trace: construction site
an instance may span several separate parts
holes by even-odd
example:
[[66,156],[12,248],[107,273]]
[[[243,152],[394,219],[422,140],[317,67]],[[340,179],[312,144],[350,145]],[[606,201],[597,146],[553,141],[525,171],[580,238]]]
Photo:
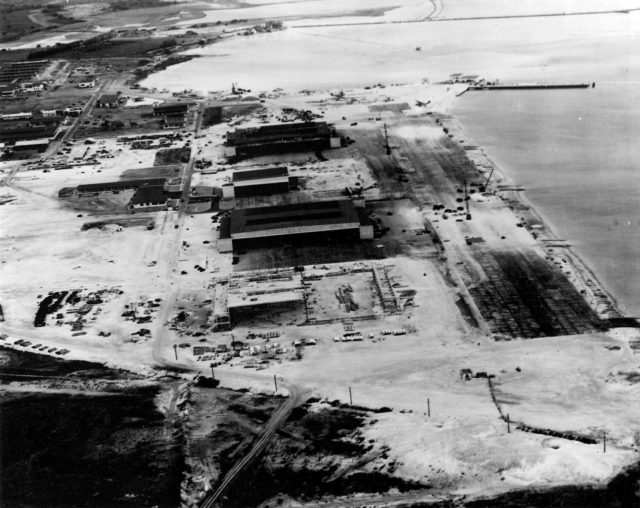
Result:
[[[229,19],[208,18],[204,7],[183,3],[124,10],[140,25],[88,34],[75,41],[0,51],[0,258],[0,359],[20,366],[35,355],[56,365],[39,380],[39,368],[3,372],[0,390],[13,396],[45,390],[53,398],[64,395],[124,396],[141,387],[150,431],[135,429],[134,408],[119,408],[128,425],[122,432],[149,445],[174,504],[186,507],[419,506],[473,503],[527,489],[543,492],[570,487],[605,491],[625,468],[637,466],[640,451],[638,395],[640,323],[623,311],[587,265],[522,196],[524,188],[511,180],[467,133],[451,111],[463,93],[492,93],[475,69],[446,69],[443,80],[410,78],[432,46],[378,42],[365,25],[321,27],[254,18],[267,5],[217,6]],[[251,59],[253,37],[287,55],[304,33],[302,48],[322,47],[328,76],[341,65],[367,77],[352,86],[333,86],[285,64],[268,69],[262,87],[244,83],[262,64]],[[107,506],[166,506],[146,488],[109,486],[116,474],[95,480],[95,498]],[[179,68],[192,68],[201,57],[223,60],[239,74],[203,58],[212,83],[224,78],[224,87],[199,90],[155,80]],[[50,468],[28,467],[37,452],[25,446],[10,457],[11,478],[43,476],[48,486],[82,476],[75,467],[66,479]],[[104,379],[65,378],[63,361],[102,364]],[[387,52],[412,71],[386,80],[380,61],[367,52],[368,45]],[[363,49],[365,70],[352,60],[333,62],[336,41]],[[119,12],[72,1],[64,13],[93,9],[107,28]],[[385,29],[416,31],[425,25],[399,24],[382,10],[370,19]],[[45,505],[73,505],[72,495],[40,491]],[[12,502],[33,505],[24,491],[11,489]],[[339,13],[321,11],[312,21],[332,22]],[[89,458],[81,442],[60,443]],[[100,412],[97,424],[110,429],[114,422]],[[49,454],[61,454],[53,444],[41,447]],[[109,445],[109,455],[119,447],[117,435]],[[584,86],[565,93],[594,93]]]
[[292,320],[304,325],[350,321],[357,319],[373,319],[398,312],[412,303],[411,296],[407,297],[407,290],[402,291],[404,298],[397,296],[388,275],[389,267],[375,263],[360,262],[348,267],[343,265],[327,265],[320,267],[309,267],[304,270],[291,268],[244,272],[236,272],[227,278],[217,281],[215,285],[212,314],[216,330],[230,330],[238,326],[253,330],[265,327],[282,326]]

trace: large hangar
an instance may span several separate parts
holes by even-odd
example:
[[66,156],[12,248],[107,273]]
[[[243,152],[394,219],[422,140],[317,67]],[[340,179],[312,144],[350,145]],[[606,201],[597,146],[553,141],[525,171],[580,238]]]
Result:
[[299,122],[293,123],[268,125],[238,129],[232,132],[228,132],[225,150],[226,157],[238,159],[289,152],[318,151],[342,146],[341,138],[336,133],[333,127],[325,122]]
[[270,168],[254,169],[235,171],[232,176],[232,182],[222,186],[223,198],[246,197],[288,193],[293,185],[292,178],[289,177],[288,169],[285,167],[272,167]]
[[240,246],[261,246],[276,242],[280,244],[284,242],[356,240],[373,238],[373,226],[368,222],[364,208],[357,208],[353,200],[339,200],[297,203],[275,206],[240,209],[233,210],[230,215],[221,221],[219,232],[218,246],[219,252],[229,252]]

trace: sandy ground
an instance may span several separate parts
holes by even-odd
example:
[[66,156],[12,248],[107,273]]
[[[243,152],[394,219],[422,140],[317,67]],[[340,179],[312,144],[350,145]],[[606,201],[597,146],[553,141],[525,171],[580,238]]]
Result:
[[[97,164],[44,172],[40,170],[23,171],[14,177],[10,185],[3,187],[3,196],[13,199],[4,205],[1,216],[2,244],[2,283],[0,290],[6,321],[6,331],[15,336],[71,350],[69,357],[115,363],[138,370],[149,364],[150,356],[145,361],[143,351],[151,351],[148,339],[139,338],[137,343],[131,342],[133,332],[144,326],[123,320],[120,315],[131,302],[163,297],[168,283],[163,276],[178,232],[174,228],[175,212],[165,212],[147,215],[148,219],[156,224],[154,231],[147,231],[142,225],[126,228],[111,226],[104,229],[80,230],[83,223],[120,217],[111,207],[116,201],[107,199],[97,203],[99,207],[84,205],[90,210],[74,209],[57,197],[59,189],[84,183],[117,180],[122,173],[141,165],[153,165],[153,151],[124,151]],[[74,337],[68,327],[33,328],[33,321],[39,301],[51,291],[82,289],[92,291],[115,287],[124,293],[104,303],[98,320],[87,324],[84,336]],[[88,147],[93,151],[104,146],[116,151],[115,139]],[[108,337],[99,337],[100,332],[112,334]],[[129,355],[136,350],[136,357]],[[138,276],[145,273],[144,280]]]
[[[495,342],[470,325],[456,307],[461,295],[445,278],[442,264],[415,246],[409,254],[385,260],[396,285],[416,291],[412,306],[394,315],[354,322],[354,328],[367,337],[361,342],[333,342],[346,328],[341,321],[295,327],[285,314],[280,321],[242,324],[230,333],[241,341],[249,331],[280,331],[276,342],[289,350],[258,371],[243,368],[249,360],[243,357],[215,369],[224,386],[273,392],[273,374],[281,379],[280,392],[293,383],[322,398],[347,402],[351,386],[355,405],[393,408],[393,412],[378,415],[366,426],[365,436],[390,449],[387,456],[400,464],[395,474],[431,483],[452,493],[484,493],[531,485],[602,482],[637,458],[636,435],[637,361],[628,343],[629,336],[639,338],[635,331],[619,331],[615,334],[504,342]],[[40,170],[20,171],[3,191],[2,236],[3,263],[1,295],[6,321],[1,328],[13,340],[21,338],[71,350],[68,357],[96,360],[144,371],[160,361],[174,362],[173,344],[228,343],[231,334],[197,337],[183,333],[208,324],[214,280],[232,273],[231,257],[215,251],[215,225],[208,214],[178,216],[174,211],[148,214],[157,226],[151,232],[139,226],[80,231],[82,223],[114,216],[106,209],[98,215],[71,209],[56,197],[61,187],[116,178],[134,169],[153,165],[154,151],[131,150],[107,138],[89,147],[91,153],[106,147],[115,158],[99,159],[98,163],[45,173]],[[460,88],[423,84],[380,89],[347,91],[346,105],[327,94],[282,96],[270,100],[269,108],[287,105],[323,110],[326,120],[335,121],[337,128],[380,131],[382,122],[388,121],[391,140],[415,145],[443,134],[414,120],[396,128],[392,116],[371,106],[405,102],[407,119],[432,110],[415,102],[429,100],[446,110]],[[69,326],[32,328],[39,296],[55,290],[83,289],[90,291],[115,287],[123,293],[109,298],[85,325],[86,336],[73,336]],[[367,275],[322,280],[312,291],[311,314],[334,319],[383,314]],[[463,245],[471,226],[426,208],[421,211],[402,199],[392,207],[381,202],[376,209],[395,238],[421,229],[428,220],[443,239],[452,261],[472,262],[457,245]],[[472,199],[473,235],[480,234],[488,245],[499,249],[507,239],[510,248],[541,249],[529,230],[515,227],[518,218],[497,196],[476,194]],[[305,181],[306,192],[323,194],[359,182],[367,188],[374,177],[353,150],[340,149],[325,163],[314,161],[292,166],[292,173]],[[493,374],[497,404],[518,424],[564,432],[571,431],[595,439],[599,444],[589,444],[516,430],[508,435],[484,379],[460,379],[462,368]],[[194,144],[197,157],[220,158],[222,134],[230,127],[224,124],[209,128]],[[126,306],[157,298],[163,301],[147,325],[121,319]],[[334,290],[341,284],[351,284],[360,310],[354,314],[340,311]],[[218,186],[230,177],[230,168],[216,173],[195,173],[193,184]],[[178,349],[178,364],[209,374],[209,362],[198,362],[189,349]],[[179,332],[166,326],[182,308],[195,318],[191,327]],[[313,337],[319,344],[305,347],[302,360],[293,361],[292,341]],[[152,329],[152,339],[131,335],[142,327]],[[605,430],[609,440],[607,455],[602,453],[599,440]],[[406,335],[382,335],[383,330],[406,329]],[[84,144],[72,148],[71,157],[83,156]],[[413,163],[398,159],[409,173]],[[432,417],[426,418],[428,398]]]
[[[367,275],[322,280],[310,293],[319,318],[379,317],[353,323],[366,338],[361,342],[333,342],[346,329],[342,321],[293,327],[285,314],[280,321],[242,324],[230,333],[197,338],[183,333],[208,324],[214,280],[232,273],[231,257],[215,251],[215,225],[208,214],[178,216],[174,211],[148,214],[157,226],[151,232],[139,226],[80,232],[83,222],[114,216],[106,210],[94,215],[71,209],[56,198],[59,188],[114,178],[153,163],[154,151],[130,150],[107,138],[89,147],[91,152],[106,147],[114,156],[92,164],[44,173],[40,170],[20,171],[3,191],[2,236],[3,263],[1,295],[6,321],[0,329],[12,339],[22,338],[72,350],[68,357],[100,361],[144,371],[159,361],[174,362],[173,344],[227,343],[232,336],[242,340],[249,331],[277,331],[282,335],[272,341],[289,350],[258,371],[245,368],[247,357],[215,368],[224,386],[273,392],[273,374],[281,380],[280,393],[291,383],[325,399],[347,402],[351,386],[355,405],[393,408],[392,412],[375,416],[364,432],[378,446],[389,446],[388,458],[400,464],[395,474],[431,483],[452,493],[488,493],[517,487],[602,482],[637,458],[636,435],[637,362],[627,340],[639,337],[636,331],[523,341],[495,342],[470,325],[457,308],[460,290],[446,281],[442,264],[416,246],[406,251],[412,254],[386,259],[394,285],[416,291],[412,307],[385,317]],[[460,88],[423,84],[347,92],[346,105],[328,95],[286,95],[270,100],[269,106],[312,106],[341,128],[381,130],[380,122],[389,121],[391,142],[416,143],[443,135],[439,130],[412,121],[397,129],[388,113],[370,107],[390,102],[407,104],[406,118],[432,110],[415,102],[431,100],[446,110]],[[55,290],[84,289],[89,291],[113,287],[123,292],[107,300],[84,329],[88,334],[74,337],[69,326],[32,328],[39,296]],[[420,211],[405,199],[391,206],[383,202],[375,209],[396,239],[421,229],[428,220],[443,239],[452,261],[472,262],[457,245],[463,245],[470,226],[426,208]],[[530,230],[515,227],[518,218],[497,196],[476,194],[472,199],[473,235],[480,234],[488,245],[499,248],[506,232],[510,248],[540,249]],[[321,194],[360,182],[367,187],[374,177],[352,150],[340,149],[325,163],[314,161],[292,166],[292,174],[303,179],[308,192]],[[493,374],[497,402],[515,423],[595,438],[597,445],[515,430],[508,435],[484,379],[460,379],[462,368]],[[222,135],[229,127],[225,124],[209,128],[194,144],[197,157],[220,158]],[[121,319],[126,305],[159,298],[163,301],[147,325]],[[340,310],[334,291],[341,284],[351,284],[360,310],[354,314]],[[195,173],[193,184],[218,186],[230,177],[230,168],[223,171]],[[189,349],[178,349],[178,365],[210,373],[209,362],[198,362]],[[180,332],[166,326],[182,308],[194,317],[193,325]],[[293,361],[293,341],[314,338],[319,344],[305,347],[302,360]],[[610,443],[606,456],[601,452],[600,438],[605,430]],[[131,335],[143,326],[152,330],[152,339]],[[383,330],[406,329],[406,335],[382,335]],[[70,157],[81,156],[85,145],[75,146]],[[398,159],[411,172],[411,161]],[[426,416],[428,398],[432,416]]]
[[[629,337],[639,337],[637,330],[620,330],[612,334],[495,343],[470,330],[454,309],[453,296],[432,264],[397,258],[394,270],[415,284],[417,271],[426,271],[415,298],[417,307],[407,314],[378,321],[357,322],[356,329],[376,338],[358,343],[333,343],[331,336],[342,331],[341,325],[306,326],[287,330],[287,339],[317,338],[319,345],[305,348],[303,361],[275,364],[263,372],[310,389],[314,395],[348,403],[351,386],[354,404],[376,407],[394,407],[393,413],[374,416],[364,435],[375,440],[378,446],[390,446],[389,456],[401,464],[397,474],[464,494],[506,490],[517,487],[602,482],[616,473],[620,466],[637,461],[637,413],[630,409],[639,389],[631,373],[637,373],[637,360],[627,342]],[[506,424],[500,420],[485,379],[461,380],[460,370],[464,368],[495,375],[496,397],[504,413],[509,413],[513,423],[559,431],[572,431],[597,440],[598,444],[588,444],[519,431],[507,434]],[[233,385],[238,367],[218,367],[217,376]],[[403,326],[412,332],[403,336],[381,336],[381,325],[390,328]],[[601,440],[604,431],[613,446],[603,455]],[[268,380],[254,385],[259,390],[268,387]],[[426,418],[428,398],[432,417]],[[370,464],[378,467],[382,461]]]
[[[316,338],[318,345],[305,347],[302,360],[290,361],[284,354],[260,371],[243,368],[245,357],[215,369],[224,386],[273,393],[273,375],[280,379],[279,394],[292,384],[324,399],[348,402],[351,386],[354,404],[394,409],[371,418],[364,433],[399,463],[396,475],[432,483],[451,493],[489,493],[521,487],[603,482],[638,458],[638,362],[629,343],[640,340],[637,330],[620,329],[604,334],[496,342],[468,323],[456,304],[463,290],[445,272],[456,262],[474,263],[461,247],[471,226],[428,209],[409,208],[405,197],[386,221],[400,239],[399,229],[418,230],[429,220],[445,243],[451,264],[442,264],[432,249],[408,248],[404,254],[386,260],[393,281],[416,291],[413,306],[395,314],[356,322],[353,327],[368,337],[362,342],[333,342],[346,329],[342,320],[320,325],[290,326],[270,322],[265,329],[279,331],[282,346],[303,338]],[[153,165],[154,151],[120,149],[112,138],[90,146],[90,153],[105,146],[114,156],[95,163],[46,173],[14,164],[2,164],[4,175],[22,168],[1,191],[0,226],[0,298],[6,320],[0,327],[10,343],[20,338],[70,350],[68,357],[102,362],[143,372],[159,364],[210,372],[209,362],[197,362],[190,349],[173,349],[184,340],[196,345],[196,339],[169,329],[168,324],[182,308],[206,322],[215,279],[233,272],[231,256],[215,251],[215,227],[209,214],[179,215],[174,211],[148,214],[157,226],[151,231],[139,226],[80,231],[84,222],[115,217],[107,205],[92,213],[72,209],[56,198],[59,188],[116,178],[127,171]],[[539,44],[561,50],[562,55],[588,53],[595,43],[578,40],[593,28],[594,19],[571,20],[572,38],[557,39],[567,31],[566,20],[549,20],[549,31],[532,30],[540,20],[487,22],[476,33],[479,42],[474,52],[467,52],[469,24],[395,25],[383,32],[368,26],[354,34],[352,27],[312,29],[233,39],[203,50],[216,62],[213,78],[202,70],[202,58],[149,77],[147,87],[184,89],[184,75],[195,75],[189,86],[203,91],[228,89],[230,83],[270,90],[283,85],[286,90],[270,94],[263,105],[276,114],[285,105],[322,112],[340,131],[378,133],[388,121],[393,147],[417,147],[443,134],[420,120],[420,114],[447,113],[463,87],[431,84],[421,78],[439,79],[454,71],[491,72],[494,77],[535,75],[552,57],[540,57]],[[38,301],[50,291],[77,289],[91,291],[113,287],[123,292],[110,298],[85,328],[86,336],[73,336],[69,326],[32,327]],[[368,188],[374,177],[352,147],[326,153],[330,160],[322,164],[307,154],[286,160],[311,194],[328,195],[357,182]],[[560,254],[545,252],[528,229],[515,227],[521,217],[496,196],[476,196],[472,198],[473,228],[489,246],[536,250],[562,259]],[[204,137],[194,141],[196,157],[211,158],[214,167],[195,174],[192,184],[218,186],[230,177],[230,168],[222,164],[222,136],[231,126],[223,124],[203,130]],[[497,409],[509,414],[514,424],[575,433],[597,440],[596,445],[518,430],[508,433]],[[163,302],[147,326],[121,319],[126,305],[158,298]],[[298,6],[281,2],[278,9],[318,7],[317,16],[352,13],[365,3],[307,2]],[[430,15],[431,3],[404,1],[384,14],[384,20]],[[414,120],[395,130],[390,114],[371,107],[391,103],[408,104],[401,114]],[[620,44],[620,19],[605,18],[601,27],[605,44]],[[479,8],[466,1],[435,11],[435,16],[477,15]],[[362,277],[356,301],[379,317],[381,311]],[[327,286],[317,302],[323,313],[335,316],[333,287]],[[485,378],[462,380],[460,369],[493,374],[497,407]],[[257,0],[241,15],[273,15],[274,9]],[[217,9],[198,21],[238,16],[238,12]],[[208,343],[230,342],[231,334],[207,334]],[[496,12],[513,13],[512,3],[495,1]],[[140,326],[151,329],[152,337],[131,339]],[[256,326],[240,326],[231,333],[241,339]],[[539,34],[513,46],[504,43],[517,37]],[[396,162],[408,172],[415,165],[399,156]],[[263,44],[262,61],[255,62],[255,44]],[[383,76],[414,84],[393,87]],[[405,335],[382,335],[383,330],[406,329]],[[71,157],[83,157],[85,146],[75,146]],[[602,451],[601,438],[606,431],[609,443],[606,455]],[[552,9],[557,5],[544,2],[528,9]],[[310,46],[317,52],[310,71],[308,54]],[[310,95],[298,92],[303,88],[327,90]],[[445,36],[456,41],[450,48],[441,46]],[[387,2],[366,3],[368,9],[386,6]],[[543,75],[557,77],[558,64]],[[632,29],[638,19],[631,13],[627,20]],[[380,196],[381,189],[369,189],[369,197]],[[383,81],[384,88],[361,89]],[[259,125],[257,116],[242,125]],[[227,73],[217,72],[232,59]],[[580,284],[578,269],[569,274]],[[279,162],[268,158],[250,164]],[[144,92],[149,100],[162,96]]]

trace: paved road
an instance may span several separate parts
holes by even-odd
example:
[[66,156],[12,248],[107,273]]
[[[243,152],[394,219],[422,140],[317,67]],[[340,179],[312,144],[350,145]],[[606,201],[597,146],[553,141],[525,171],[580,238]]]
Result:
[[67,129],[61,139],[52,143],[47,152],[46,156],[42,157],[43,161],[55,154],[60,146],[74,135],[81,123],[91,111],[96,102],[106,88],[111,85],[114,79],[107,79],[101,83],[99,87],[95,91],[84,106],[82,112],[75,120],[69,129]]
[[200,103],[195,121],[194,132],[194,138],[191,143],[191,156],[182,173],[183,187],[178,213],[165,212],[167,218],[171,216],[162,227],[160,241],[167,245],[172,245],[171,254],[167,258],[167,267],[165,280],[167,284],[167,294],[156,320],[157,324],[153,333],[154,341],[152,348],[153,360],[161,367],[185,367],[173,361],[174,351],[171,347],[171,338],[167,329],[166,324],[175,308],[179,292],[179,281],[175,277],[180,251],[180,244],[182,227],[187,210],[188,199],[192,176],[198,149],[198,142],[196,138],[200,130],[202,121],[202,114],[204,106]]
[[[45,154],[41,157],[40,161],[44,162],[49,158],[56,154],[58,150],[75,132],[80,124],[86,117],[102,92],[114,80],[110,79],[105,81],[98,87],[93,95],[89,99],[83,108],[82,112],[75,120],[70,128],[66,130],[61,139],[53,141],[48,148]],[[15,168],[8,172],[0,181],[0,185],[5,185],[9,186],[16,173],[22,168],[22,164],[16,164]]]

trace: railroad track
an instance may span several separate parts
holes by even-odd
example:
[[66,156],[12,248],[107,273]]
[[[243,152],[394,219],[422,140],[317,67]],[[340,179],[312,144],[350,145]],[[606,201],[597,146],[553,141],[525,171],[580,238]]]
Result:
[[270,419],[267,423],[260,437],[255,443],[252,448],[241,460],[236,463],[226,475],[216,490],[210,495],[204,499],[200,506],[202,508],[213,508],[217,501],[227,488],[253,459],[262,452],[264,448],[283,421],[287,418],[298,401],[299,394],[296,386],[286,386],[289,391],[289,396],[276,412],[272,415]]

